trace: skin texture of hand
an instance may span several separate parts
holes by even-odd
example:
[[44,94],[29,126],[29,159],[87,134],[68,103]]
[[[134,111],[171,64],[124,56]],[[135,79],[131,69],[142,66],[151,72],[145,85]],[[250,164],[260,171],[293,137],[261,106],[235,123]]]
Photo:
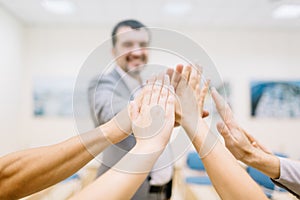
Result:
[[[202,160],[207,173],[211,180],[213,185],[220,197],[224,200],[266,200],[268,199],[264,194],[262,190],[239,164],[232,154],[229,152],[219,139],[217,139],[215,144],[209,153]],[[192,141],[195,148],[201,157],[201,150],[203,145],[203,140],[202,133],[214,134],[209,131],[209,127],[204,122],[197,131],[198,131],[195,135],[194,140]]]
[[84,133],[57,144],[44,147],[35,148],[12,153],[0,158],[0,199],[18,199],[42,190],[61,181],[70,176],[85,165],[113,142],[118,142],[127,137],[131,125],[126,123],[130,121],[129,116],[127,113],[127,108],[120,113],[123,117],[122,130],[116,122],[116,118],[114,118],[105,124],[88,132]]
[[155,77],[152,79],[150,79],[144,89],[142,103],[140,107],[134,102],[131,106],[132,124],[132,128],[138,144],[140,143],[144,145],[157,146],[155,150],[163,148],[164,149],[170,138],[170,134],[173,128],[175,118],[174,114],[175,104],[174,90],[170,83],[169,77],[166,75],[160,75],[159,77]]
[[[202,69],[199,67],[196,69],[192,69],[192,67],[188,65],[183,74],[183,65],[179,64],[176,67],[175,71],[171,68],[168,69],[166,73],[168,74],[171,80],[171,83],[175,90],[177,99],[175,106],[176,110],[175,115],[175,126],[179,126],[180,124],[181,119],[183,110],[180,106],[184,103],[188,103],[186,102],[189,101],[189,95],[193,95],[191,90],[195,89],[199,89],[199,85],[201,80]],[[202,110],[202,118],[208,117],[209,113],[209,112],[205,110]],[[188,77],[191,72],[193,72],[193,75],[191,80],[189,82]],[[199,94],[198,92],[196,98],[199,98]],[[178,87],[180,82],[182,82],[181,83],[180,87]]]
[[[267,199],[260,188],[250,177],[245,170],[240,167],[236,160],[215,135],[211,133],[205,121],[200,117],[203,110],[204,99],[208,89],[208,83],[205,84],[201,91],[196,80],[200,80],[201,75],[193,72],[189,66],[184,68],[182,75],[188,80],[178,84],[179,89],[184,91],[184,95],[180,94],[183,98],[187,89],[185,88],[192,88],[186,92],[195,97],[196,101],[188,101],[184,100],[183,102],[188,103],[188,105],[184,104],[181,121],[180,121],[191,140],[200,157],[201,157],[207,173],[220,197],[225,200],[234,200],[245,199],[258,200]],[[192,119],[189,115],[196,116],[199,120]],[[203,153],[204,151],[205,157],[202,157]],[[191,99],[190,95],[189,99]]]
[[[173,128],[175,117],[175,101],[174,92],[170,83],[168,76],[154,78],[149,81],[147,85],[143,88],[141,98],[134,100],[130,107],[130,111],[133,123],[133,132],[137,141],[135,146],[111,169],[101,176],[94,182],[82,190],[82,191],[72,198],[72,200],[91,199],[101,199],[103,198],[112,200],[127,199],[131,198],[143,182],[168,143]],[[163,123],[157,122],[157,120],[163,121]],[[160,124],[160,128],[156,126]]]
[[[181,125],[185,129],[189,128],[194,130],[198,127],[196,126],[192,128],[191,125],[196,125],[202,121],[202,118],[208,116],[208,112],[203,110],[204,103],[205,97],[208,91],[209,81],[205,82],[203,87],[200,90],[200,84],[202,73],[201,68],[193,67],[189,65],[183,68],[183,65],[177,65],[175,72],[168,70],[168,74],[172,75],[171,83],[175,89],[177,99],[175,108],[175,119],[177,123]],[[191,134],[189,137],[192,138]],[[188,132],[193,132],[192,130]]]
[[272,178],[278,178],[280,175],[280,164],[279,159],[275,156],[255,139],[255,138],[248,133],[242,128],[238,125],[229,106],[223,98],[218,93],[214,88],[212,91],[212,96],[217,108],[218,112],[222,118],[223,122],[217,124],[217,128],[221,135],[223,136],[226,146],[235,157],[237,159],[245,163],[246,164],[256,168]]

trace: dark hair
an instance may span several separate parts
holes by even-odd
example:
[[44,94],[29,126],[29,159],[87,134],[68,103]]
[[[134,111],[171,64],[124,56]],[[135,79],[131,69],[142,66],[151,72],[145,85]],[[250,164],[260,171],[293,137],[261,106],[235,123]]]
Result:
[[125,20],[120,22],[114,27],[111,35],[112,37],[112,43],[113,47],[115,46],[117,39],[116,34],[119,28],[124,27],[130,27],[130,28],[138,30],[138,29],[142,28],[146,29],[147,32],[149,36],[149,40],[150,38],[150,32],[145,25],[140,22],[136,20],[131,19],[129,20]]

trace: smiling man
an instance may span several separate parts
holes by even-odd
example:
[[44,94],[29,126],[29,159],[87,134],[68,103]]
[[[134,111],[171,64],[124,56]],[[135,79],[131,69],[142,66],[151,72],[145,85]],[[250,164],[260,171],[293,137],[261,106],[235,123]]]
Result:
[[148,50],[147,48],[149,43],[150,37],[150,33],[145,27],[135,28],[136,27],[143,26],[135,21],[131,20],[129,21],[125,21],[117,25],[114,29],[112,34],[112,38],[113,46],[112,53],[116,60],[117,66],[134,78],[139,80],[140,67],[147,63],[148,59]]
[[[148,47],[150,40],[150,32],[145,25],[135,20],[126,20],[118,23],[114,28],[112,32],[112,53],[115,65],[112,71],[93,80],[90,85],[89,92],[89,99],[92,116],[96,127],[108,121],[128,104],[129,101],[135,96],[136,92],[142,85],[143,81],[141,77],[141,72],[148,61]],[[167,148],[155,165],[159,170],[151,171],[147,179],[142,185],[132,199],[145,200],[157,199],[162,200],[169,199],[171,195],[173,167],[171,165],[162,167],[171,160],[171,151]],[[116,145],[113,145],[103,152],[102,164],[98,172],[99,177],[116,163],[135,145],[136,141],[133,135],[131,135]],[[135,173],[133,172],[123,172],[126,173]]]

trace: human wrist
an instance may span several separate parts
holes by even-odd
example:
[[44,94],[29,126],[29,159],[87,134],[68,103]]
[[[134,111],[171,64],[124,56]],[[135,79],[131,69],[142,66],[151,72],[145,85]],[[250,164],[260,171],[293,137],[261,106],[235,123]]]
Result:
[[160,143],[147,142],[137,141],[136,144],[133,149],[134,149],[135,152],[139,154],[150,154],[155,153],[153,154],[158,154],[162,153],[166,146]]
[[181,124],[181,125],[184,129],[188,135],[191,140],[192,141],[195,135],[197,135],[201,138],[202,138],[206,135],[203,133],[207,132],[206,129],[208,129],[206,122],[201,118],[199,117],[195,117],[197,118],[192,118],[183,120]]
[[138,143],[136,143],[136,144],[120,161],[116,164],[116,168],[118,168],[131,173],[149,173],[152,169],[156,160],[158,159],[162,152],[163,151],[153,151],[153,149],[148,146],[143,145]]
[[263,162],[264,158],[264,152],[263,152],[260,150],[252,146],[251,149],[244,153],[246,154],[241,158],[239,160],[250,166],[254,166],[252,167],[259,165]]
[[121,141],[127,137],[129,136],[129,134],[121,129],[120,128],[114,119],[115,118],[111,119],[111,120],[104,124],[99,127],[100,128],[102,132],[105,137],[110,143],[115,144]]
[[203,148],[206,148],[207,144],[205,143],[207,142],[206,139],[207,138],[210,133],[211,135],[208,125],[207,126],[206,122],[200,122],[196,130],[194,130],[194,133],[190,134],[189,133],[189,137],[192,142],[196,148],[199,153],[201,152]]
[[195,125],[191,125],[185,126],[183,127],[193,145],[198,153],[201,154],[200,156],[206,155],[213,147],[215,143],[216,142],[212,142],[211,138],[216,139],[216,137],[208,135],[214,133],[211,133],[209,127],[206,122],[202,119],[199,119],[199,122]]
[[242,161],[246,164],[257,169],[265,174],[271,178],[275,179],[279,178],[280,174],[280,162],[279,158],[272,154],[270,154],[266,153],[259,149],[255,148],[254,149],[249,155],[245,156],[245,158],[244,160],[240,160]]

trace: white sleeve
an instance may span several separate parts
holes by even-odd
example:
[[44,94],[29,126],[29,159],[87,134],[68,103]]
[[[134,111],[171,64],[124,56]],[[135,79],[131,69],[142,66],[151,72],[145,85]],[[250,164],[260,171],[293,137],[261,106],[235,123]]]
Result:
[[298,161],[293,160],[285,158],[279,158],[280,160],[280,177],[277,179],[272,179],[273,182],[277,185],[284,188],[293,194],[299,199],[300,199],[300,162]]

